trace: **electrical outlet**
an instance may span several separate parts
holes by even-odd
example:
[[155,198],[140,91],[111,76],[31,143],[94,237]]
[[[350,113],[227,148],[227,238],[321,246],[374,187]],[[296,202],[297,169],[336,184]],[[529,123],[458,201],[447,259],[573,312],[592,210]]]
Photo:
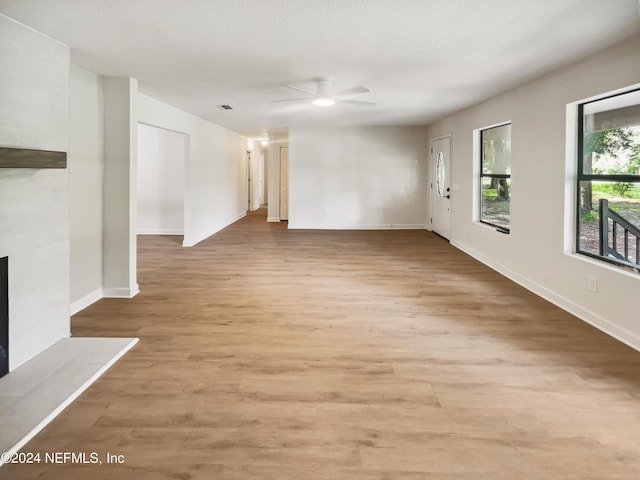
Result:
[[588,277],[588,289],[594,292],[598,292],[598,281],[596,276],[590,275]]

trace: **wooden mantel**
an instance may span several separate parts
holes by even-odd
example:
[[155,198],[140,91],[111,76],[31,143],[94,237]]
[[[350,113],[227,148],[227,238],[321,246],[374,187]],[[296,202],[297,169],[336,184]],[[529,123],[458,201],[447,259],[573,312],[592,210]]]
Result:
[[26,168],[43,169],[47,168],[64,169],[67,167],[67,152],[52,151],[18,148],[0,147],[0,168]]

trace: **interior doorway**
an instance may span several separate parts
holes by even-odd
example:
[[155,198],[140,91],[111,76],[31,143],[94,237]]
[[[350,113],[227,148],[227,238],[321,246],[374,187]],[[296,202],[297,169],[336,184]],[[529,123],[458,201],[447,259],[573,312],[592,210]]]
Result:
[[281,147],[280,150],[280,221],[288,221],[289,211],[289,147]]
[[168,235],[177,235],[184,236],[185,226],[185,167],[189,152],[190,137],[185,134],[150,125],[139,123],[138,128],[137,173],[137,234]]
[[451,233],[451,180],[450,176],[451,168],[451,135],[440,137],[432,140],[431,145],[431,158],[430,175],[431,179],[430,190],[430,216],[431,230],[449,241]]
[[252,183],[252,173],[253,168],[252,163],[252,158],[251,151],[247,151],[247,184],[248,202],[248,206],[247,211],[252,211],[252,198],[253,194]]
[[259,205],[261,206],[266,205],[267,201],[266,202],[267,196],[266,187],[267,183],[266,178],[266,160],[265,155],[262,151],[258,156],[259,180],[258,197]]

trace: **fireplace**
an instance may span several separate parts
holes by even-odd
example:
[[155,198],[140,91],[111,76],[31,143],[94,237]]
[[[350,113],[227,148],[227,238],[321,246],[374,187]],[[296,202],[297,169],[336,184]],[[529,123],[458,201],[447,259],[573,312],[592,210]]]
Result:
[[0,378],[9,372],[8,355],[9,347],[8,344],[9,339],[8,324],[8,319],[9,315],[8,308],[8,257],[0,258]]

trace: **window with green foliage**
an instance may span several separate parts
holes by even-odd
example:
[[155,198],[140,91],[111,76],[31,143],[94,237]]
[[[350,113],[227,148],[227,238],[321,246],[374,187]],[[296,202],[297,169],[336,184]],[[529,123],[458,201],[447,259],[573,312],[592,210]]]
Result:
[[579,125],[576,251],[608,262],[640,270],[640,91],[616,95],[579,105]]
[[479,218],[481,222],[497,227],[500,231],[508,233],[510,228],[511,169],[511,124],[505,124],[484,129],[480,131],[481,152],[480,187],[480,213]]

